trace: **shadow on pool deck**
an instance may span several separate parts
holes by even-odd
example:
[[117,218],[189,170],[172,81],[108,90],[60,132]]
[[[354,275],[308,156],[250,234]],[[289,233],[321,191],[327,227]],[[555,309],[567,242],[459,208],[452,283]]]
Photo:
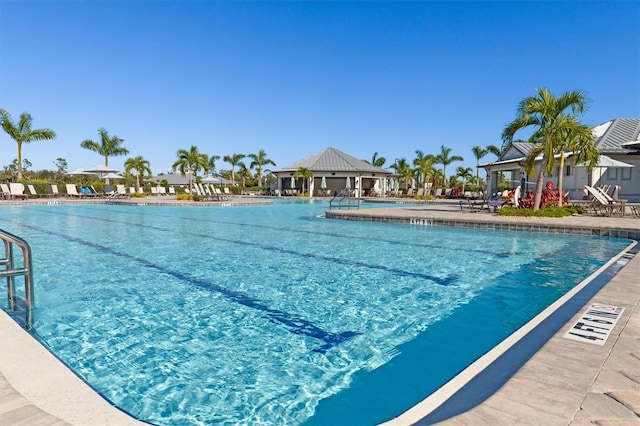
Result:
[[[640,256],[634,256],[586,305],[596,302],[624,307],[625,311],[603,347],[566,339],[561,336],[577,320],[579,313],[570,320],[503,386],[485,401],[463,413],[441,423],[448,425],[494,425],[521,424],[570,425],[640,423],[640,294]],[[111,405],[96,393],[2,311],[0,315],[0,340],[4,343],[0,355],[0,425],[24,424],[46,426],[72,424],[127,425],[142,424]],[[451,205],[434,203],[429,205],[408,205],[402,208],[367,210],[335,212],[334,218],[383,221],[385,217],[393,221],[404,221],[411,218],[454,220],[464,224],[503,224],[516,227],[523,221],[499,217],[494,214],[461,212]],[[523,220],[524,225],[536,225],[542,233],[550,226],[557,233],[572,229],[584,233],[590,230],[600,235],[618,232],[637,236],[640,232],[640,220],[631,218],[572,217],[556,219]],[[426,412],[418,413],[410,420],[392,420],[389,424],[429,424]]]

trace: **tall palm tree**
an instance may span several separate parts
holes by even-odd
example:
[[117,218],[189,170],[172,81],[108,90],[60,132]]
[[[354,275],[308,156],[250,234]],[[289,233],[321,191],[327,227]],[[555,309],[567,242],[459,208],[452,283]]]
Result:
[[416,157],[413,161],[414,169],[418,178],[418,181],[422,183],[426,193],[427,185],[430,181],[434,171],[433,164],[435,159],[433,155],[430,154],[426,155],[420,150],[415,150]]
[[244,189],[246,185],[246,180],[250,178],[251,178],[251,174],[244,162],[239,162],[238,165],[239,170],[238,171],[238,176],[240,177],[242,190],[244,193]]
[[[305,190],[305,180],[309,181],[307,180],[313,179],[314,176],[312,172],[308,169],[304,167],[299,167],[294,174],[294,179],[302,178],[302,191],[303,195],[305,193],[304,188]],[[311,198],[311,193],[309,195]]]
[[244,154],[235,153],[235,154],[223,156],[223,160],[226,162],[230,163],[232,167],[231,170],[231,178],[232,182],[235,182],[235,167],[239,165],[240,161],[246,157]]
[[586,164],[589,172],[596,166],[599,160],[600,154],[595,144],[595,137],[590,127],[578,124],[567,131],[567,133],[559,145],[559,164],[558,187],[559,195],[558,206],[562,207],[563,203],[563,199],[562,195],[565,158],[565,151],[571,151],[576,159],[575,165]]
[[26,113],[21,114],[18,123],[13,123],[8,112],[2,110],[0,113],[0,119],[2,128],[10,137],[16,141],[17,145],[17,180],[22,180],[23,175],[22,144],[40,140],[50,140],[56,137],[55,132],[47,128],[41,129],[32,129],[32,118],[30,114]]
[[494,145],[488,145],[487,147],[483,148],[477,145],[472,148],[472,151],[477,160],[476,165],[476,185],[478,186],[480,185],[479,180],[479,161],[488,154],[491,153],[497,156],[501,153],[499,148]]
[[374,152],[371,161],[367,160],[363,160],[363,161],[372,165],[376,167],[382,168],[386,162],[386,158],[384,157],[378,157],[378,152]]
[[93,141],[88,139],[81,142],[81,147],[98,153],[104,157],[104,165],[108,166],[108,160],[110,156],[129,155],[129,150],[121,146],[124,139],[115,136],[110,137],[108,133],[104,128],[98,129],[100,137],[100,142]]
[[393,168],[398,175],[400,179],[405,185],[405,189],[408,189],[408,183],[413,174],[413,171],[407,162],[406,158],[402,157],[404,158],[395,159],[397,160],[389,167]]
[[[542,159],[538,173],[534,198],[534,210],[538,210],[540,206],[545,175],[547,173],[551,174],[555,166],[555,159],[554,154],[558,152],[563,140],[567,136],[567,132],[576,131],[576,127],[580,125],[576,118],[577,114],[583,114],[589,106],[584,92],[578,91],[567,91],[556,97],[546,88],[536,89],[537,96],[528,97],[521,100],[517,109],[517,117],[503,129],[502,138],[505,143],[511,143],[516,132],[522,129],[530,127],[535,130],[528,141],[539,145],[530,152],[528,157],[533,155],[532,153],[542,154]],[[532,161],[528,161],[528,168],[532,169]],[[571,113],[565,113],[569,108]]]
[[450,156],[452,149],[446,147],[442,144],[440,154],[435,156],[435,164],[443,164],[443,181],[446,187],[447,184],[446,173],[446,166],[456,161],[464,161],[463,157],[455,155],[454,156]]
[[127,175],[131,174],[132,169],[136,171],[136,192],[138,192],[140,187],[143,183],[144,177],[151,175],[152,171],[151,170],[149,161],[144,159],[142,156],[138,156],[126,159],[124,163],[125,169],[125,174]]
[[203,154],[205,160],[204,173],[206,175],[213,173],[216,169],[215,162],[220,159],[220,156],[216,155],[208,156],[207,154]]
[[205,168],[207,164],[207,160],[204,154],[199,152],[197,146],[192,145],[188,151],[183,149],[178,150],[176,154],[178,159],[172,166],[173,171],[178,170],[184,177],[188,172],[189,176],[189,190],[192,191],[192,180],[195,175],[196,177],[198,171]]
[[465,167],[460,166],[456,168],[456,176],[461,178],[462,180],[462,190],[464,193],[466,184],[473,176],[473,171],[470,167],[465,168]]
[[256,169],[256,177],[258,181],[258,187],[262,189],[262,181],[263,167],[267,165],[271,165],[275,166],[277,164],[270,159],[266,157],[266,152],[262,149],[256,154],[249,154],[248,157],[252,159],[249,167],[252,169]]

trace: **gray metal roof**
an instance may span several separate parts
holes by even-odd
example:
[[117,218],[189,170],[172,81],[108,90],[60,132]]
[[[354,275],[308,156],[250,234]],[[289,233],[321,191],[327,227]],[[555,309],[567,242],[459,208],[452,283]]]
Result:
[[391,172],[381,168],[376,167],[370,164],[349,155],[332,147],[330,147],[299,161],[275,171],[275,174],[295,171],[302,167],[306,168],[312,172],[336,172],[359,173],[368,173],[384,175],[391,174]]
[[531,143],[527,142],[513,142],[510,146],[500,157],[497,161],[498,162],[519,158],[526,157],[531,150],[535,145]]
[[597,147],[600,152],[605,154],[612,153],[629,153],[629,148],[622,147],[622,144],[632,141],[638,141],[640,134],[640,119],[625,119],[619,118],[603,124],[602,126],[610,123],[602,135],[597,139],[596,144]]

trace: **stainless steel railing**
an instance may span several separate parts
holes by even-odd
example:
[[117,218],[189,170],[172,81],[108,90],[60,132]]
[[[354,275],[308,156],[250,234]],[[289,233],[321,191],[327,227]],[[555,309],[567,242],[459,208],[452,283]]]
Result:
[[[5,270],[0,270],[0,277],[6,277],[7,283],[7,294],[10,311],[18,311],[23,308],[25,313],[25,320],[24,325],[27,330],[31,330],[33,323],[34,298],[33,287],[32,258],[30,246],[26,241],[19,237],[2,230],[0,230],[0,238],[4,244],[4,258],[0,258],[0,266],[4,266]],[[22,300],[16,295],[15,286],[15,277],[24,277],[24,300]],[[22,261],[21,265],[14,262],[14,246],[18,246],[22,252]]]

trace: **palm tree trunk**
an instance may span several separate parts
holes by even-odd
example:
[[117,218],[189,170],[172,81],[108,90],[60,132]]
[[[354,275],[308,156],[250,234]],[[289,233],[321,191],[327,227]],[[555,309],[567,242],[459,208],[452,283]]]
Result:
[[560,153],[559,165],[558,186],[557,190],[559,195],[558,202],[558,207],[562,207],[563,205],[563,173],[564,165],[565,161],[564,152]]
[[[545,157],[540,167],[536,184],[536,188],[534,196],[534,206],[533,210],[535,211],[539,210],[540,206],[543,186],[545,176],[546,164],[547,162]],[[521,191],[525,189],[521,188]]]

